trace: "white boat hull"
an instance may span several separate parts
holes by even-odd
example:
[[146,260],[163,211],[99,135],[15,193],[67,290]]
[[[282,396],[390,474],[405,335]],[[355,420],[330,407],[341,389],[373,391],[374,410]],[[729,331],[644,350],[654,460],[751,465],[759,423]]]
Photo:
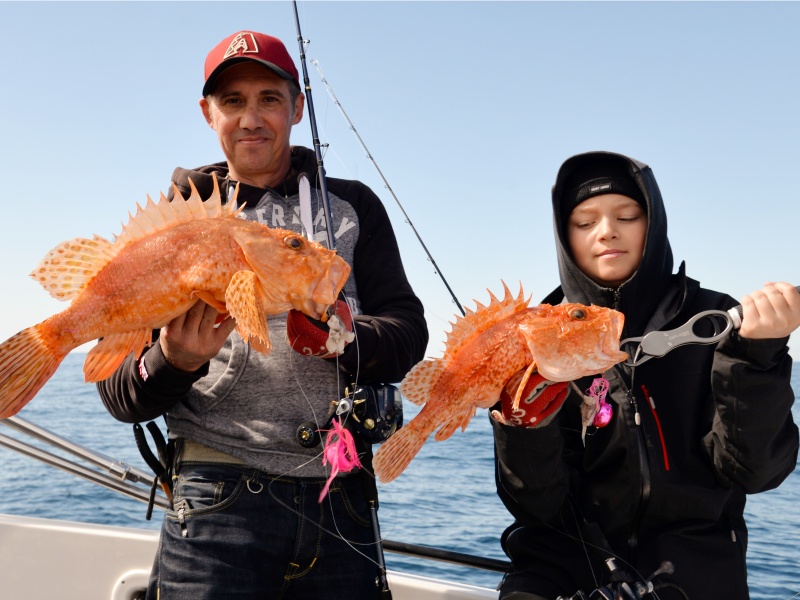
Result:
[[[146,587],[158,540],[158,532],[138,529],[0,514],[0,564],[3,568],[0,583],[3,598],[23,598],[35,600],[135,600]],[[497,592],[490,589],[391,571],[387,575],[394,600],[479,600],[497,598]]]

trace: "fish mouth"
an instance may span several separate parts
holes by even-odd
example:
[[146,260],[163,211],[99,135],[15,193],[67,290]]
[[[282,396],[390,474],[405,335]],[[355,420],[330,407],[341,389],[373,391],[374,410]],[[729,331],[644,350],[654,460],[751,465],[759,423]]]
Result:
[[335,303],[341,290],[344,286],[349,276],[352,267],[337,255],[331,262],[312,290],[309,297],[299,298],[293,307],[312,318],[327,321],[327,308]]

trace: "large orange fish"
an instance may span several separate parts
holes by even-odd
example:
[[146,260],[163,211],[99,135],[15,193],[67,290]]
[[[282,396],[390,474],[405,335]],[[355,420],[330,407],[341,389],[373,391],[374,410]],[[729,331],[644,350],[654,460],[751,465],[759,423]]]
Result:
[[443,358],[420,361],[401,382],[401,393],[413,403],[424,406],[412,420],[381,445],[374,457],[375,474],[384,482],[392,481],[403,472],[433,431],[439,428],[434,437],[437,442],[447,439],[460,427],[464,431],[478,408],[488,408],[495,404],[509,378],[522,369],[527,369],[514,399],[514,408],[519,406],[521,392],[531,374],[536,370],[546,379],[555,382],[567,381],[602,372],[628,357],[618,347],[624,320],[623,314],[608,308],[571,304],[529,306],[521,288],[518,296],[514,298],[504,282],[505,296],[501,302],[489,291],[491,301],[487,307],[477,303],[477,311],[466,310],[466,316],[457,318],[447,338]]
[[156,205],[149,197],[146,206],[138,208],[114,243],[99,237],[69,240],[52,249],[31,275],[56,299],[73,301],[67,309],[38,324],[22,331],[0,345],[0,419],[14,415],[39,391],[71,350],[87,342],[104,338],[88,352],[84,365],[85,380],[92,383],[109,377],[131,352],[138,356],[151,340],[151,333],[189,309],[199,298],[236,319],[236,330],[256,350],[265,354],[271,349],[266,318],[294,308],[313,318],[322,319],[328,306],[334,303],[350,272],[350,266],[336,253],[293,232],[238,218],[235,200],[223,205],[216,184],[212,196],[204,203],[194,187],[187,201],[178,192],[171,203],[163,194]]

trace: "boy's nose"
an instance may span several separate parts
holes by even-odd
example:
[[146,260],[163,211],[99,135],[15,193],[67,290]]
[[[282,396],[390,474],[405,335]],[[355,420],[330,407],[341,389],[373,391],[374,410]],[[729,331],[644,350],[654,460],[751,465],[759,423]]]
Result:
[[600,221],[599,228],[599,235],[602,239],[606,239],[613,238],[617,237],[617,231],[616,222],[612,219],[604,218]]

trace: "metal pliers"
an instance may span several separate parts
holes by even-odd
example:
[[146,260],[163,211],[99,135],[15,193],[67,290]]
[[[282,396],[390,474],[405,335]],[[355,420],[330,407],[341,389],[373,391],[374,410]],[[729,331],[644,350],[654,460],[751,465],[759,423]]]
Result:
[[[633,352],[628,351],[630,358],[623,364],[633,367],[638,366],[653,358],[661,357],[677,347],[689,344],[713,344],[725,338],[733,329],[737,329],[741,326],[742,310],[740,305],[727,311],[715,310],[704,311],[694,316],[682,326],[672,330],[664,331],[652,331],[644,336],[627,338],[620,342],[620,348],[624,350],[626,345],[636,345]],[[698,335],[694,330],[695,325],[706,318],[713,326],[714,332],[711,336],[705,337]]]

